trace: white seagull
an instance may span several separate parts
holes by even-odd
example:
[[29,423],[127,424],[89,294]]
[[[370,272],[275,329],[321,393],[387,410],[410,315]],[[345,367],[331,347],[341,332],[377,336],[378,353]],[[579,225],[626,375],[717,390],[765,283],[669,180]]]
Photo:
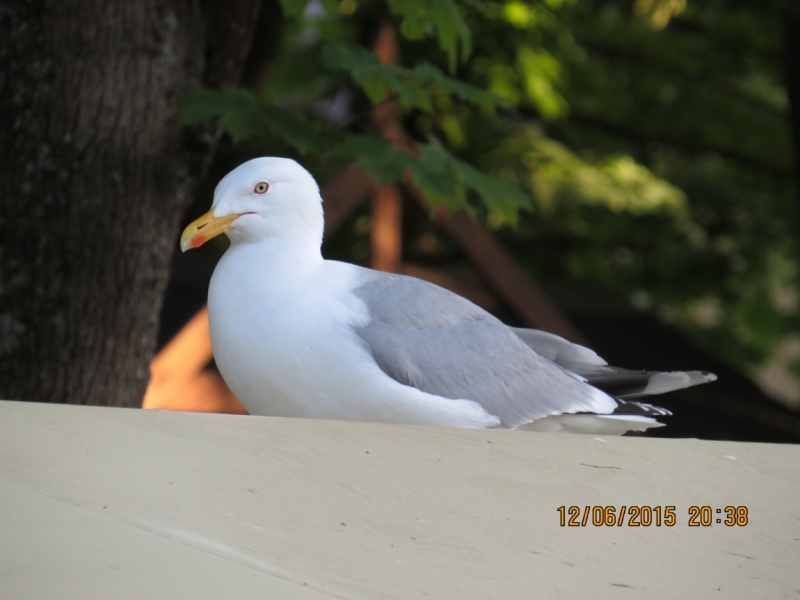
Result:
[[715,375],[701,372],[658,373],[630,371],[610,367],[593,351],[542,331],[512,328],[469,301],[445,289],[412,277],[385,273],[322,258],[321,250],[324,220],[320,190],[313,177],[295,160],[267,156],[247,161],[224,177],[215,189],[212,209],[183,230],[181,250],[192,249],[225,232],[232,243],[215,268],[207,296],[214,358],[225,381],[250,414],[474,428],[499,428],[614,434],[660,426],[654,417],[670,414],[668,410],[629,400],[715,380]]

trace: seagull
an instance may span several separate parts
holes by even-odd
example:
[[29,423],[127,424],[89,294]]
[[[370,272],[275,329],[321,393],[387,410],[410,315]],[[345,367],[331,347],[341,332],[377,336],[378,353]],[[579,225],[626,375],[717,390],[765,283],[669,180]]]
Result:
[[413,277],[382,272],[323,258],[321,251],[324,221],[320,189],[311,174],[293,159],[263,156],[244,163],[225,176],[216,187],[211,210],[186,227],[181,238],[181,251],[195,248],[225,232],[232,242],[214,270],[208,292],[209,323],[216,364],[224,380],[251,415],[342,420],[486,429],[495,428],[616,435],[663,425],[656,419],[671,412],[635,399],[716,380],[712,373],[631,371],[608,366],[594,351],[543,331],[510,327],[465,298],[431,283]]

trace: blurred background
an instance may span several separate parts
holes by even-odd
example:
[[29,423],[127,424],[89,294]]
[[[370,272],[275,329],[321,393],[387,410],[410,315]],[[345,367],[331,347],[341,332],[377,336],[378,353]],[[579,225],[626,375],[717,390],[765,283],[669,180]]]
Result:
[[[17,399],[139,406],[227,412],[243,412],[214,369],[203,308],[209,279],[226,243],[224,236],[188,254],[176,253],[181,227],[208,210],[217,180],[244,160],[265,155],[293,156],[321,183],[326,212],[325,257],[420,277],[462,294],[511,325],[543,328],[591,347],[612,364],[628,368],[709,370],[719,374],[718,382],[656,399],[675,414],[649,436],[800,443],[800,324],[797,159],[800,106],[800,9],[788,0],[557,0],[492,2],[443,0],[209,1],[191,9],[179,1],[108,9],[87,0],[75,14],[41,3],[4,12],[5,25],[16,32],[0,60],[6,75],[2,104],[5,216],[0,222],[4,288],[0,292],[0,397]],[[14,73],[32,84],[8,83]]]

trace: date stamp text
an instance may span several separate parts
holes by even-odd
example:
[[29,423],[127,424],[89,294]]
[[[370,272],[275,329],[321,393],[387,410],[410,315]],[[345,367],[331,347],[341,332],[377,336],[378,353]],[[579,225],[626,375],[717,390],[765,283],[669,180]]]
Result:
[[680,521],[684,521],[689,527],[709,527],[715,524],[731,527],[748,525],[748,508],[744,506],[727,506],[719,508],[708,506],[690,506],[685,520],[676,514],[676,506],[647,506],[586,506],[582,507],[574,506],[558,506],[559,525],[563,527],[584,527],[588,526],[625,527],[673,527]]

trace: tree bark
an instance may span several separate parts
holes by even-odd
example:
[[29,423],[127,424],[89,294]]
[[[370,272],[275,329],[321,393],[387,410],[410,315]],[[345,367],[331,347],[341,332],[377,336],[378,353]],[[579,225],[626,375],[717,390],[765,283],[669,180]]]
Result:
[[[179,221],[213,145],[181,131],[175,120],[180,96],[201,86],[207,64],[213,65],[212,79],[223,81],[223,70],[235,71],[235,61],[207,61],[205,9],[198,0],[0,0],[0,161],[0,398],[99,405],[140,406],[149,376],[149,362],[155,349],[159,313]],[[231,7],[258,6],[254,0],[232,1]]]

